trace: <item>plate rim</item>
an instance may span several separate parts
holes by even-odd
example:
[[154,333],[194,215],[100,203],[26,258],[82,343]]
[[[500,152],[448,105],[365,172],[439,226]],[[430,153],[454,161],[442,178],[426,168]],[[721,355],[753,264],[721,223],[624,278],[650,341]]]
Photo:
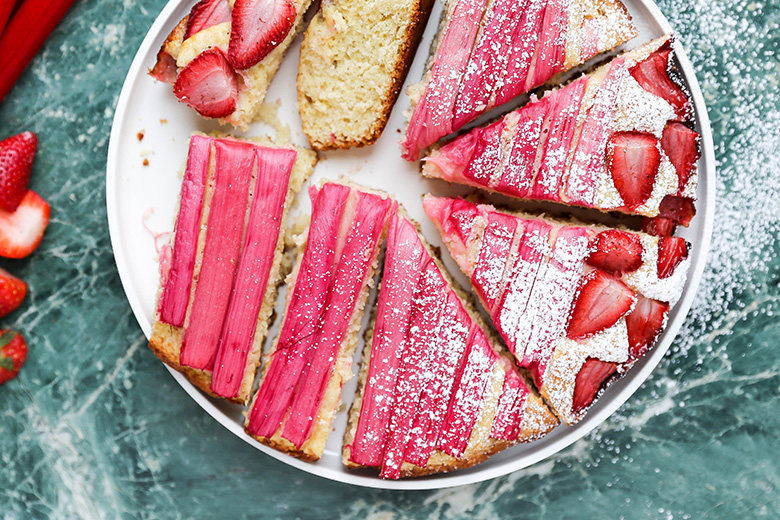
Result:
[[[692,98],[701,137],[702,153],[699,164],[699,177],[705,179],[703,197],[699,197],[700,234],[695,238],[701,260],[694,264],[687,283],[688,287],[675,307],[675,315],[664,332],[664,339],[633,368],[631,378],[624,378],[615,385],[608,400],[601,399],[581,422],[567,429],[564,437],[545,443],[543,439],[535,441],[538,447],[518,461],[507,461],[500,466],[480,468],[414,479],[384,480],[378,477],[340,471],[324,466],[305,462],[267,447],[245,434],[242,427],[219,410],[215,404],[179,373],[164,364],[176,381],[202,409],[229,431],[267,455],[310,474],[338,482],[376,489],[420,490],[442,489],[490,480],[531,466],[572,445],[604,422],[643,385],[666,354],[688,316],[709,259],[711,238],[714,222],[717,174],[711,125],[701,89],[693,67],[679,41],[675,39],[675,53]],[[142,305],[138,294],[129,289],[132,280],[125,248],[119,238],[120,221],[118,212],[117,165],[120,147],[119,136],[124,125],[132,90],[132,84],[145,66],[144,59],[176,10],[192,0],[169,0],[156,18],[143,40],[128,70],[114,113],[109,142],[106,167],[106,207],[111,247],[122,286],[137,322],[148,340],[151,330],[141,309]],[[649,11],[653,21],[666,33],[676,34],[667,19],[652,0],[632,0]],[[622,382],[621,388],[614,388]]]

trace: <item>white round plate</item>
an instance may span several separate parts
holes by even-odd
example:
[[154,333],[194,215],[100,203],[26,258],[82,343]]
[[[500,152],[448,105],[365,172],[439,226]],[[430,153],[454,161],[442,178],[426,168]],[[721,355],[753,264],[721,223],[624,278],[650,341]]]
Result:
[[[152,80],[145,72],[154,64],[157,51],[168,33],[189,10],[196,0],[171,0],[160,14],[141,45],[130,68],[119,99],[111,133],[107,165],[107,207],[110,235],[119,274],[133,311],[144,333],[149,337],[158,282],[158,260],[153,233],[171,231],[190,134],[194,131],[214,131],[220,128],[176,101],[169,86]],[[677,55],[682,77],[692,94],[703,151],[699,165],[698,214],[682,235],[692,243],[692,265],[684,296],[671,313],[668,327],[653,350],[621,380],[608,389],[582,422],[573,427],[561,426],[539,441],[510,448],[471,469],[419,479],[384,482],[373,471],[351,472],[342,467],[340,456],[341,440],[346,422],[346,407],[339,413],[322,459],[316,463],[306,463],[257,443],[242,431],[242,407],[207,397],[173,370],[172,375],[202,408],[233,433],[270,456],[308,472],[337,481],[378,488],[403,489],[433,489],[472,483],[504,475],[545,459],[587,434],[612,414],[645,381],[669,347],[682,324],[691,305],[705,265],[713,221],[715,184],[715,163],[711,132],[702,94],[689,61],[678,44]],[[409,102],[402,93],[380,141],[367,148],[321,154],[313,181],[346,177],[358,183],[392,192],[416,221],[421,222],[424,235],[435,246],[441,246],[440,236],[423,214],[420,196],[428,191],[443,195],[459,195],[467,191],[440,181],[425,180],[418,174],[419,165],[401,160],[398,143],[405,121],[403,114]],[[297,72],[299,37],[290,49],[265,98],[270,107],[278,107],[278,120],[289,126],[292,142],[306,147],[297,110],[295,80]],[[671,26],[650,0],[624,0],[641,35],[628,44],[630,48],[672,31]],[[437,2],[407,81],[416,82],[422,75],[424,64],[442,6]],[[227,127],[220,129],[240,136],[267,133],[270,127],[258,123],[245,135]],[[460,283],[469,286],[450,257],[445,254],[445,264]],[[342,391],[347,406],[351,402],[355,387],[355,377]],[[308,197],[301,195],[300,211],[308,210]]]

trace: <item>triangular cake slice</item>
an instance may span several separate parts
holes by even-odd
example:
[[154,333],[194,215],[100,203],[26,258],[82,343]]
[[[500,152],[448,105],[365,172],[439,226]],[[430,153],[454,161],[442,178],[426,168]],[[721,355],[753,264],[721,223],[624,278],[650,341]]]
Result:
[[343,460],[348,467],[381,467],[381,477],[391,479],[442,472],[471,466],[516,443],[540,437],[557,425],[557,420],[495,341],[487,335],[476,314],[454,290],[450,280],[412,223],[402,215],[395,215],[390,222],[382,282],[373,326],[367,336],[361,367],[358,393],[352,405],[344,441]]
[[440,30],[423,80],[407,89],[412,102],[410,121],[402,145],[404,159],[417,160],[422,150],[456,130],[486,111],[547,82],[556,75],[584,62],[597,54],[614,48],[634,37],[636,32],[624,5],[617,0],[451,0],[445,4]]
[[288,281],[286,305],[280,331],[270,352],[265,356],[263,376],[245,422],[245,429],[249,435],[276,449],[310,461],[321,458],[334,417],[340,404],[342,384],[352,377],[352,361],[368,291],[377,267],[381,242],[386,232],[387,223],[395,202],[385,194],[365,191],[344,184],[326,183],[319,190],[311,189],[312,215],[302,252]]
[[536,101],[508,114],[494,123],[474,129],[431,153],[425,160],[423,175],[474,186],[523,199],[546,200],[608,211],[615,210],[657,219],[645,225],[659,228],[658,234],[671,234],[677,224],[687,225],[694,214],[697,183],[696,164],[699,158],[699,137],[693,128],[693,110],[689,97],[677,81],[672,69],[673,50],[671,37],[665,36],[614,59],[609,63]]
[[158,52],[156,63],[148,72],[151,77],[173,86],[173,91],[177,98],[207,118],[217,118],[236,127],[245,128],[256,118],[270,83],[279,67],[287,49],[302,27],[304,15],[312,0],[200,0],[169,34]]
[[149,346],[161,360],[182,373],[194,384],[211,395],[242,403],[248,402],[274,304],[276,289],[282,275],[281,270],[284,230],[288,208],[305,180],[312,172],[316,159],[313,152],[287,147],[265,145],[229,138],[214,138],[201,135],[192,135],[174,231],[167,246],[161,254],[161,282]]
[[681,296],[690,262],[687,243],[681,237],[658,237],[638,232],[561,222],[527,215],[503,213],[488,205],[479,205],[459,199],[443,198],[427,195],[424,200],[425,211],[439,230],[448,249],[464,273],[469,277],[480,300],[490,314],[497,329],[521,366],[529,369],[539,390],[561,420],[569,424],[579,421],[604,386],[623,374],[651,348],[666,325],[668,313]]
[[412,62],[433,5],[433,0],[333,0],[319,3],[319,8],[306,30],[301,46],[299,71],[297,76],[298,104],[303,130],[315,150],[344,149],[369,145],[375,142],[383,132]]

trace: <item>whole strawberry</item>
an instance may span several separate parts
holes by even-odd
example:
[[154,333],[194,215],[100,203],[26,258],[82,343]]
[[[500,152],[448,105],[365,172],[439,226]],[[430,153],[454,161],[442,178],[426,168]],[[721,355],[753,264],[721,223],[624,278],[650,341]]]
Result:
[[15,331],[7,330],[0,330],[0,385],[16,377],[26,359],[28,351],[28,347],[23,337]]
[[22,280],[18,278],[1,268],[0,269],[0,318],[1,318],[18,308],[23,301],[27,293],[27,284]]
[[15,212],[26,192],[37,147],[37,136],[33,132],[27,131],[0,141],[0,208],[4,209],[9,212]]

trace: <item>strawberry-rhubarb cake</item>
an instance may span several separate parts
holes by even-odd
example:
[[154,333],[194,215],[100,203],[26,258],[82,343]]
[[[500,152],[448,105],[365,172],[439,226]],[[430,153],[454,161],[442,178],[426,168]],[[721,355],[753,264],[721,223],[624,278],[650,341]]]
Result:
[[390,221],[381,287],[373,323],[367,335],[361,368],[358,393],[351,407],[343,448],[343,463],[349,467],[377,467],[383,478],[395,479],[405,476],[416,476],[468,467],[513,444],[538,438],[557,425],[558,421],[496,341],[489,336],[476,313],[455,291],[448,277],[411,221],[397,213]]
[[665,36],[622,55],[596,70],[486,126],[476,128],[434,151],[424,159],[423,175],[469,185],[524,199],[546,200],[608,211],[613,210],[646,217],[645,228],[669,236],[677,224],[688,225],[695,212],[699,136],[693,128],[693,110],[689,97],[678,82],[673,71],[673,43],[670,36]]
[[470,278],[478,296],[520,366],[529,369],[537,388],[563,422],[570,424],[579,421],[604,386],[624,373],[650,349],[666,325],[669,310],[681,297],[690,261],[687,242],[681,237],[658,237],[643,233],[500,212],[490,205],[481,205],[459,199],[428,196],[424,200],[425,211],[438,228],[447,247],[463,272]]
[[257,116],[270,83],[278,68],[287,49],[302,26],[304,14],[312,0],[200,0],[172,31],[163,43],[154,66],[149,73],[153,78],[172,85],[175,96],[205,118],[217,118],[236,127],[246,128]]
[[306,460],[317,460],[322,456],[332,423],[340,404],[342,384],[352,377],[352,358],[357,344],[366,298],[376,270],[380,248],[394,203],[386,194],[364,191],[345,184],[326,183],[319,189],[311,189],[312,215],[308,230],[302,237],[306,242],[288,281],[286,306],[279,333],[272,348],[264,360],[263,376],[245,422],[245,431],[264,444]]
[[461,127],[489,109],[546,83],[555,76],[605,51],[615,48],[637,35],[631,19],[623,4],[617,0],[451,0],[445,4],[440,28],[423,80],[406,90],[412,102],[409,124],[402,144],[404,159],[417,160],[422,150]]
[[210,394],[240,403],[248,402],[274,305],[276,288],[280,279],[286,217],[293,198],[313,169],[315,157],[312,152],[285,146],[263,145],[241,140],[192,135],[175,226],[169,242],[161,254],[161,282],[149,346],[155,354],[168,365],[181,372],[195,385]]

